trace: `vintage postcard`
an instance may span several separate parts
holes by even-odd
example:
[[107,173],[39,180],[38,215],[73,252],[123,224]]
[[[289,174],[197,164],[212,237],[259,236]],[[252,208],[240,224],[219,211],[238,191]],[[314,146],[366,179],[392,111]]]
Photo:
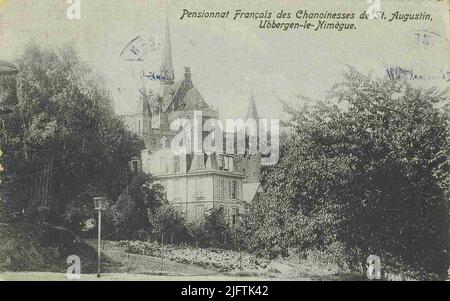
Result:
[[[232,281],[289,280],[365,280],[370,281],[447,280],[449,271],[450,128],[448,90],[450,77],[449,54],[449,2],[432,0],[277,0],[248,1],[188,0],[139,0],[117,1],[95,0],[0,0],[0,280],[143,280],[183,280],[173,294],[211,297],[224,296],[271,295],[271,281],[254,286],[234,286]],[[227,288],[187,285],[190,280],[230,282]]]

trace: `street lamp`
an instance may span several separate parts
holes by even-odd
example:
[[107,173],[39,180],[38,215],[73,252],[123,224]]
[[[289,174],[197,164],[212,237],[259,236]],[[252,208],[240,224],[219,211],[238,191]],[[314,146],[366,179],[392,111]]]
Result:
[[101,251],[101,211],[106,209],[106,202],[107,198],[105,197],[94,197],[94,205],[96,210],[98,210],[98,263],[97,276],[99,279],[100,275]]

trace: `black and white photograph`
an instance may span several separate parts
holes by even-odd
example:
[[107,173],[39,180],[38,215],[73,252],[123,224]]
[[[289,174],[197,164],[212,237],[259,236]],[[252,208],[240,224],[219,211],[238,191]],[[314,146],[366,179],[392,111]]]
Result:
[[[449,58],[450,1],[424,0],[263,0],[259,1],[177,0],[0,0],[0,281],[43,281],[88,282],[126,281],[179,283],[171,292],[174,296],[200,296],[211,298],[275,295],[271,282],[337,282],[450,281],[449,258],[450,145]],[[221,286],[207,286],[212,280]]]

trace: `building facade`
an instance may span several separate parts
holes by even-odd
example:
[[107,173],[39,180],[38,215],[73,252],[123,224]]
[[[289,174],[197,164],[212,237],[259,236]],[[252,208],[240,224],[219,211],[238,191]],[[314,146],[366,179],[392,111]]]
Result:
[[[170,203],[184,213],[190,219],[202,217],[205,210],[215,207],[223,208],[230,223],[234,223],[239,215],[244,212],[244,202],[251,202],[260,189],[259,183],[261,175],[261,157],[257,154],[230,155],[221,153],[208,154],[204,152],[198,153],[177,155],[170,148],[171,140],[177,133],[170,130],[170,123],[177,118],[193,120],[195,111],[201,111],[203,122],[211,118],[218,118],[218,112],[210,107],[193,83],[191,77],[191,71],[189,67],[185,67],[184,74],[181,80],[176,81],[174,69],[172,65],[172,53],[169,26],[167,19],[162,59],[161,72],[162,78],[159,91],[146,90],[144,79],[142,83],[142,92],[139,100],[142,105],[139,112],[131,115],[123,115],[122,119],[129,130],[134,132],[145,141],[145,148],[141,153],[140,163],[136,163],[136,158],[132,164],[133,168],[140,167],[143,172],[151,174],[164,186]],[[259,119],[254,98],[252,93],[246,118]],[[204,137],[209,133],[203,132]]]
[[223,208],[225,215],[230,223],[234,224],[238,215],[243,212],[244,208],[243,191],[243,180],[244,176],[240,171],[235,168],[234,156],[222,154],[209,154],[202,153],[177,155],[169,148],[163,148],[153,153],[148,150],[142,150],[143,172],[150,173],[157,178],[159,183],[163,185],[166,191],[168,199],[173,206],[191,218],[198,218],[202,216],[205,211],[214,207]]

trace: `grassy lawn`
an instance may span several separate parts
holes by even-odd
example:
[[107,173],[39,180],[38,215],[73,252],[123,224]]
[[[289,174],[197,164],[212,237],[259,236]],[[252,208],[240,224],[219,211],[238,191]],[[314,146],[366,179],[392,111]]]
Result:
[[[107,257],[109,262],[102,265],[102,278],[97,278],[95,273],[92,273],[92,269],[87,270],[83,268],[87,263],[90,267],[94,262],[81,262],[81,281],[208,281],[275,280],[343,280],[352,279],[351,275],[341,275],[336,267],[326,265],[314,260],[300,260],[295,258],[269,261],[268,265],[256,270],[247,268],[245,264],[242,269],[236,269],[225,271],[221,271],[211,266],[200,265],[192,262],[176,262],[167,259],[168,255],[162,259],[156,256],[128,253],[115,241],[105,241],[102,250],[103,259]],[[29,280],[48,281],[79,281],[69,279],[64,272],[53,272],[44,269],[36,271],[20,271],[16,272],[6,271],[0,274],[0,280],[7,281],[25,281]],[[223,253],[203,250],[203,255],[210,259],[219,259],[223,261]],[[87,243],[96,249],[96,241],[92,240]],[[198,250],[182,249],[182,253],[186,251],[195,252]],[[244,254],[249,259],[254,255]]]
[[[211,275],[219,274],[216,271],[204,268],[191,264],[178,263],[165,259],[161,260],[160,257],[149,256],[137,254],[126,253],[123,249],[119,247],[117,242],[109,241],[105,241],[105,245],[102,249],[102,253],[112,260],[115,264],[105,267],[105,271],[112,273],[146,274],[158,275],[162,273],[166,275],[176,276]],[[96,246],[94,241],[89,241],[89,244]]]
[[258,277],[241,276],[239,277],[228,275],[196,275],[184,276],[162,275],[139,274],[117,273],[108,273],[104,274],[98,279],[95,274],[82,274],[80,280],[69,280],[65,273],[39,272],[8,272],[4,273],[0,273],[0,281],[240,281],[244,280],[253,281],[271,280],[266,278]]
[[[207,267],[193,263],[183,263],[172,261],[167,259],[167,253],[161,264],[161,257],[129,253],[125,252],[123,247],[120,247],[118,242],[112,241],[106,241],[101,251],[116,264],[104,268],[113,278],[117,277],[121,278],[124,273],[133,279],[162,280],[262,280],[266,279],[291,280],[339,280],[347,276],[337,274],[338,270],[334,267],[328,266],[312,260],[274,260],[266,267],[262,269],[256,270],[244,268],[242,270],[236,269],[229,271],[220,271],[212,267]],[[222,260],[224,258],[216,254],[207,252],[202,255],[205,256]],[[97,243],[93,240],[88,242],[93,246]],[[195,250],[188,249],[192,254]],[[247,253],[245,256],[254,256]]]

